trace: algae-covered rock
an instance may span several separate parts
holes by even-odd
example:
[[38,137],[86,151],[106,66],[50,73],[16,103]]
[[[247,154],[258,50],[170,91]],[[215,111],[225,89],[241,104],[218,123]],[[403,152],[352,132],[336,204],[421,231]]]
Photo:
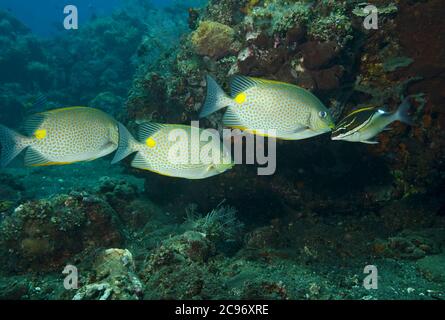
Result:
[[0,201],[0,213],[2,213],[9,210],[13,207],[14,203],[10,201],[2,201],[4,200]]
[[112,92],[107,91],[105,92],[99,93],[94,99],[90,101],[89,106],[91,107],[100,109],[107,113],[111,115],[117,115],[119,114],[119,110],[121,110],[124,103],[125,102],[123,98],[118,96]]
[[60,195],[48,200],[33,201],[22,204],[15,209],[13,213],[5,218],[0,225],[0,245],[4,261],[4,270],[18,272],[29,270],[41,271],[46,270],[58,270],[72,260],[76,254],[83,253],[105,246],[118,245],[124,240],[115,212],[106,202],[101,199],[86,193],[73,193],[69,195]]
[[14,300],[25,299],[27,294],[29,293],[30,288],[28,280],[26,278],[18,276],[12,276],[10,277],[0,277],[0,300]]
[[418,269],[425,278],[431,281],[441,282],[445,283],[445,254],[441,254],[439,255],[435,255],[427,256],[417,261],[416,264]]
[[374,252],[378,255],[399,259],[405,259],[416,260],[431,254],[436,254],[440,252],[440,245],[437,240],[426,235],[405,231],[394,237],[391,237],[384,241],[380,240],[375,241],[373,246]]

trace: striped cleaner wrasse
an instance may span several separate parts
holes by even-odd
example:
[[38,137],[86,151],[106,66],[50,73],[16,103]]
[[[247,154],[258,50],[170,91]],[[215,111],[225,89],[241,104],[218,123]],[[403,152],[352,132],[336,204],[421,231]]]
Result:
[[342,140],[352,142],[359,142],[369,144],[378,144],[378,141],[374,140],[375,137],[384,130],[388,130],[388,126],[395,121],[400,121],[407,124],[412,125],[412,123],[408,113],[411,106],[409,102],[409,98],[406,98],[399,107],[397,111],[391,113],[379,108],[373,107],[368,107],[357,109],[341,120],[333,131],[331,139],[334,140]]

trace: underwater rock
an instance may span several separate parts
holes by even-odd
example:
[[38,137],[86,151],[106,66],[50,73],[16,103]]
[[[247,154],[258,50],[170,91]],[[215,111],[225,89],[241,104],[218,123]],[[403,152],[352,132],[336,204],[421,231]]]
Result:
[[108,92],[103,92],[97,95],[94,99],[89,102],[89,107],[101,109],[103,111],[113,116],[120,115],[120,111],[123,105],[124,105],[125,99],[116,95],[112,92],[106,91]]
[[17,201],[21,199],[23,190],[24,192],[24,187],[18,178],[8,174],[0,173],[0,202],[3,203],[0,207],[1,207],[0,212],[3,212],[7,210],[11,203],[13,204]]
[[15,300],[24,299],[29,292],[29,283],[27,279],[19,276],[12,276],[10,277],[0,277],[0,300]]
[[314,14],[313,18],[308,23],[308,34],[310,38],[320,41],[333,41],[341,48],[345,47],[353,38],[353,31],[354,31],[351,18],[346,5],[340,2],[334,2],[318,1],[312,11]]
[[301,52],[303,56],[303,63],[306,68],[313,70],[318,70],[328,64],[332,59],[336,57],[339,51],[338,48],[334,42],[323,42],[309,41],[300,46]]
[[0,201],[0,214],[2,214],[7,211],[11,209],[13,207],[14,203],[15,202],[7,201]]
[[445,283],[445,257],[444,253],[439,255],[431,255],[423,258],[417,261],[416,264],[418,269],[425,278],[431,281],[440,282]]
[[[173,297],[180,298],[199,296],[204,297],[208,295],[207,291],[222,287],[215,283],[215,277],[209,269],[218,253],[231,254],[238,249],[232,245],[241,237],[242,224],[236,219],[234,208],[220,206],[205,216],[197,215],[195,206],[190,206],[187,213],[187,219],[183,225],[185,232],[167,239],[149,255],[146,261],[142,278],[147,287],[157,287],[162,289],[156,293],[151,293],[150,296],[161,298]],[[180,277],[183,281],[177,282]]]
[[429,228],[433,226],[437,223],[437,217],[436,213],[439,208],[435,202],[428,199],[424,199],[417,201],[414,197],[411,199],[399,200],[388,204],[379,211],[382,218],[384,225],[388,230],[395,231],[400,231],[406,229],[417,230],[421,228]]
[[191,39],[192,43],[197,53],[201,55],[209,56],[216,59],[221,58],[230,53],[235,40],[235,32],[231,27],[214,21],[202,21],[196,31],[192,32]]
[[198,296],[205,298],[206,286],[212,287],[218,285],[212,284],[215,280],[215,276],[210,273],[206,264],[209,258],[216,253],[214,245],[204,234],[194,231],[187,231],[182,234],[163,241],[162,245],[152,252],[149,256],[145,264],[141,278],[146,288],[146,294],[143,298],[156,299],[166,299],[170,298],[181,299],[191,298]]
[[186,261],[203,262],[207,261],[209,257],[216,253],[214,245],[206,236],[207,235],[194,231],[187,231],[181,235],[176,236],[163,242],[163,243],[149,258],[145,269],[149,272],[157,271],[159,267],[166,266],[172,263],[176,264]]
[[319,90],[332,90],[340,88],[340,80],[344,73],[344,67],[337,65],[328,69],[317,71],[311,72],[313,78],[316,84],[316,88]]
[[424,257],[428,255],[440,253],[440,246],[434,239],[428,238],[423,235],[405,231],[395,237],[391,237],[384,241],[378,240],[374,243],[373,248],[375,254],[381,256],[399,259],[403,259],[416,260]]
[[116,213],[106,202],[99,198],[85,193],[73,193],[69,195],[60,195],[47,200],[34,201],[25,203],[16,208],[13,213],[5,218],[0,225],[0,237],[1,249],[4,259],[4,269],[9,272],[23,272],[27,270],[41,271],[46,270],[57,270],[80,253],[85,254],[89,251],[105,246],[119,245],[123,240]]
[[282,234],[279,229],[273,226],[266,226],[254,230],[249,233],[245,236],[246,240],[246,246],[249,248],[263,249],[277,247],[283,241]]
[[73,300],[137,300],[141,298],[143,294],[143,287],[135,272],[135,266],[132,254],[128,249],[107,249],[97,256],[93,266],[95,282],[81,287],[73,298]]
[[118,179],[110,177],[101,177],[99,180],[99,186],[96,188],[96,192],[101,196],[105,198],[106,200],[116,212],[121,222],[128,228],[138,229],[150,221],[156,209],[151,201],[140,196],[140,192],[137,186],[124,179]]
[[99,184],[96,190],[98,194],[102,195],[106,198],[109,203],[112,203],[121,200],[129,201],[137,197],[139,193],[137,186],[130,183],[126,180],[113,178],[114,177],[108,177],[107,176],[99,178]]

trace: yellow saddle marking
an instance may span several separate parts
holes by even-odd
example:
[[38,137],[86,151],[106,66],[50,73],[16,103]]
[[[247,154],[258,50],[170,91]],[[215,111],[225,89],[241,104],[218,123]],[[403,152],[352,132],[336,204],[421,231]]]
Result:
[[151,138],[149,138],[146,140],[146,144],[149,148],[153,148],[155,147],[157,143],[156,142],[153,138],[149,137]]
[[47,135],[47,131],[44,129],[40,129],[35,131],[34,136],[39,140],[40,140],[44,139]]
[[235,100],[236,103],[241,104],[245,102],[247,98],[246,94],[245,93],[241,93],[237,95],[234,100]]

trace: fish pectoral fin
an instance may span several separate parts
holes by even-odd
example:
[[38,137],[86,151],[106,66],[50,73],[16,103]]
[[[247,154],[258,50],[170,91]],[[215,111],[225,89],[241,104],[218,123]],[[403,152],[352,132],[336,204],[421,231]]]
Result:
[[373,145],[378,144],[380,143],[378,141],[374,141],[364,140],[365,141],[359,141],[362,143],[369,144]]
[[303,127],[299,127],[289,132],[290,133],[296,134],[306,132],[309,130],[311,130],[310,128],[306,126],[301,126]]
[[281,139],[288,140],[300,140],[310,138],[318,135],[321,134],[316,132],[308,127],[304,126],[288,131],[282,131],[284,130],[277,131],[277,137]]

